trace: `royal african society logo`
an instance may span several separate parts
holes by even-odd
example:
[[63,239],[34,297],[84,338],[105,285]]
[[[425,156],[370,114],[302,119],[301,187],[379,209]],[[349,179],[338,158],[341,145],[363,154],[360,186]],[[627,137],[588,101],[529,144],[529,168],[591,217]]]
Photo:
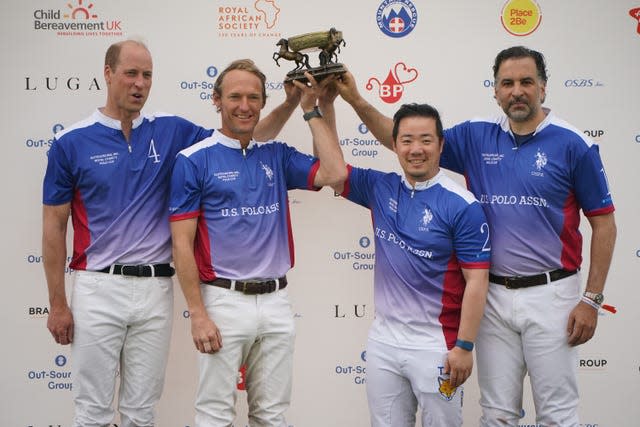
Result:
[[379,6],[376,15],[376,19],[378,26],[383,33],[389,37],[398,38],[406,36],[415,28],[417,21],[417,11],[415,6],[410,0],[384,0]]
[[33,12],[34,22],[34,30],[55,32],[57,36],[88,37],[119,37],[123,36],[123,26],[121,20],[105,19],[96,10],[94,2],[82,0],[76,0],[65,3],[65,7],[58,9],[37,9]]
[[526,36],[534,32],[539,27],[542,17],[541,9],[535,0],[509,0],[504,5],[501,12],[501,22],[506,31],[515,36]]
[[277,28],[281,10],[275,0],[257,0],[248,2],[245,4],[225,4],[218,6],[217,28],[219,37],[242,38],[246,37],[257,38],[262,38],[281,37],[279,30]]

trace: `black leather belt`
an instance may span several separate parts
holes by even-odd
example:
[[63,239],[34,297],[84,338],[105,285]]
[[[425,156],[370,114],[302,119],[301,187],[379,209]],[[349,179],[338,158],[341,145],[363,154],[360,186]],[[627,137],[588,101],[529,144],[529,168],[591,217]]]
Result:
[[100,272],[120,275],[142,277],[172,277],[175,272],[174,268],[169,265],[171,264],[155,264],[133,265],[125,265],[115,264],[98,271]]
[[247,281],[233,280],[222,278],[218,278],[212,281],[203,283],[214,286],[238,291],[248,295],[253,295],[271,293],[279,289],[284,289],[287,285],[287,280],[286,276],[280,277],[282,278],[263,281]]
[[510,289],[516,289],[542,285],[571,276],[577,273],[579,270],[568,271],[563,269],[557,269],[557,270],[530,276],[515,276],[509,277],[501,276],[497,276],[490,273],[489,278],[490,282],[502,285]]

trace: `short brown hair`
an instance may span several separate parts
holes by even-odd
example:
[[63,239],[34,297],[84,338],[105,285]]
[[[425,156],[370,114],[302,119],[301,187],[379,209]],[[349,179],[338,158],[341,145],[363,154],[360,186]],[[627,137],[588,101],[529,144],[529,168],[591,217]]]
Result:
[[239,59],[230,63],[219,75],[215,82],[213,90],[216,95],[222,96],[222,86],[225,75],[232,70],[243,70],[252,73],[260,79],[262,85],[263,107],[266,103],[267,96],[266,91],[266,78],[265,74],[261,72],[253,61],[249,59]]

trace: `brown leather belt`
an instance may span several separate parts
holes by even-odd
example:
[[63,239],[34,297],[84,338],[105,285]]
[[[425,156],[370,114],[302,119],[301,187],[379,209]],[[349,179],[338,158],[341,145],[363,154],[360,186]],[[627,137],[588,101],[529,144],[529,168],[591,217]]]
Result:
[[203,283],[214,286],[238,291],[248,295],[253,295],[271,293],[280,289],[284,289],[287,285],[287,280],[286,276],[281,277],[281,278],[263,281],[249,281],[233,280],[222,278],[218,278],[212,281]]
[[489,278],[490,282],[505,286],[509,289],[516,289],[542,285],[558,280],[571,276],[577,273],[579,270],[570,271],[562,269],[557,269],[557,270],[530,276],[514,276],[510,277],[502,276],[497,276],[490,273]]

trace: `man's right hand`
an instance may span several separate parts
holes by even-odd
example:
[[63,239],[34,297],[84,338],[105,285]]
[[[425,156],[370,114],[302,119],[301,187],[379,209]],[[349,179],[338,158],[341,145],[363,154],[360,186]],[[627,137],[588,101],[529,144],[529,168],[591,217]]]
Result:
[[207,314],[197,314],[191,313],[191,326],[193,341],[196,348],[202,353],[215,353],[222,348],[222,340],[220,332],[215,323],[211,320]]
[[68,345],[73,341],[74,329],[74,323],[72,314],[70,308],[66,305],[61,308],[55,308],[51,307],[47,322],[47,327],[56,342],[62,345]]

